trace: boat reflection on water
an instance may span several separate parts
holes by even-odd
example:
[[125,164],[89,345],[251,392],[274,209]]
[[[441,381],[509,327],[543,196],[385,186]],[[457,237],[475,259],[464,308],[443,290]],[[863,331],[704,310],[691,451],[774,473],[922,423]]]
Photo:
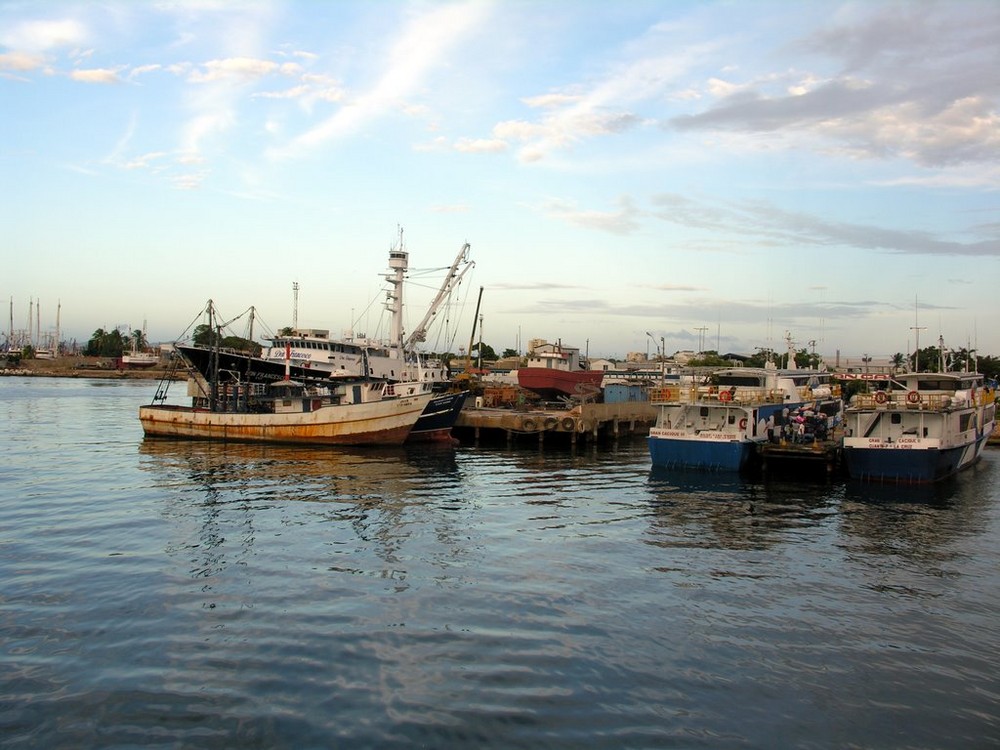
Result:
[[835,511],[828,488],[818,491],[812,485],[795,482],[767,482],[752,481],[735,473],[724,473],[670,469],[653,466],[650,472],[647,487],[651,495],[649,502],[657,536],[664,534],[664,539],[651,540],[650,544],[732,549],[761,549],[796,538],[792,532],[822,524]]
[[[207,606],[214,607],[220,591],[229,589],[226,571],[236,565],[254,565],[250,561],[277,538],[289,533],[296,535],[294,543],[303,549],[313,547],[317,566],[331,574],[362,574],[381,579],[400,579],[398,553],[408,536],[410,525],[428,514],[435,516],[437,537],[446,544],[461,537],[462,524],[446,512],[452,508],[438,497],[435,488],[460,481],[454,450],[445,445],[421,445],[419,450],[403,446],[352,450],[268,444],[146,440],[139,444],[140,468],[155,475],[153,482],[164,494],[162,515],[169,523],[166,553],[190,560],[192,578],[202,582]],[[192,486],[202,488],[201,494],[192,497]]]
[[211,494],[227,491],[236,492],[239,501],[353,502],[371,497],[382,499],[405,496],[418,475],[418,469],[409,463],[404,447],[376,447],[360,450],[291,445],[239,443],[219,443],[208,441],[143,440],[139,448],[140,454],[148,459],[142,467],[155,472],[181,471]]
[[893,483],[883,484],[850,480],[846,484],[838,515],[839,524],[847,539],[858,540],[858,546],[850,548],[852,552],[899,557],[941,565],[954,559],[953,545],[964,537],[980,534],[990,523],[990,489],[996,483],[996,466],[991,462],[983,461],[953,476],[932,484],[908,485]]

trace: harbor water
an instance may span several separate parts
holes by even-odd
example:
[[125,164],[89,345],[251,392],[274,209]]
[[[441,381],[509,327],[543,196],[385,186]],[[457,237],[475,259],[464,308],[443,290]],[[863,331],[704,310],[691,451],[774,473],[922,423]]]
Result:
[[347,450],[144,440],[136,413],[156,389],[147,382],[0,377],[0,740],[2,748],[411,748],[980,748],[1000,746],[1000,449],[988,449],[982,462],[937,487],[861,486],[824,476],[764,480],[652,471],[644,438],[576,447],[474,446]]

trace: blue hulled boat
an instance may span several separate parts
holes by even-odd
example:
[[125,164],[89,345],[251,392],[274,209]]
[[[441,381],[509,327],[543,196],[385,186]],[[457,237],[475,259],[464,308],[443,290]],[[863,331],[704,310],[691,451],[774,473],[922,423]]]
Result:
[[982,374],[967,372],[914,372],[894,376],[883,388],[855,395],[845,410],[844,461],[850,477],[861,480],[912,483],[932,483],[954,474],[978,460],[996,424],[995,384],[987,385]]
[[838,386],[832,384],[830,372],[813,370],[782,370],[771,365],[760,368],[733,368],[714,371],[706,376],[681,376],[650,391],[650,402],[658,408],[656,425],[650,429],[648,443],[653,466],[720,471],[739,471],[747,468],[754,457],[756,445],[779,437],[783,429],[807,420],[826,429],[828,423],[838,418],[842,407]]

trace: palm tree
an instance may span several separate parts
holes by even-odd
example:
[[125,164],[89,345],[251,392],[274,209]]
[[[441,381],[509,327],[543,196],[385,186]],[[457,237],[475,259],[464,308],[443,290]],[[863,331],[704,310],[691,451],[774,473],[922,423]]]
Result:
[[891,359],[891,363],[893,367],[894,372],[897,373],[901,371],[906,360],[907,359],[905,355],[899,352],[898,352],[893,355]]

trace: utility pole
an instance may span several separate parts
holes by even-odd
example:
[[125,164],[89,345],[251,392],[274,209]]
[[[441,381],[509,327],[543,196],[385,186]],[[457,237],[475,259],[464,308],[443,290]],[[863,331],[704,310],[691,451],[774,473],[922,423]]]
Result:
[[699,332],[699,354],[703,354],[704,350],[704,339],[705,333],[708,329],[706,326],[702,326],[694,329]]

